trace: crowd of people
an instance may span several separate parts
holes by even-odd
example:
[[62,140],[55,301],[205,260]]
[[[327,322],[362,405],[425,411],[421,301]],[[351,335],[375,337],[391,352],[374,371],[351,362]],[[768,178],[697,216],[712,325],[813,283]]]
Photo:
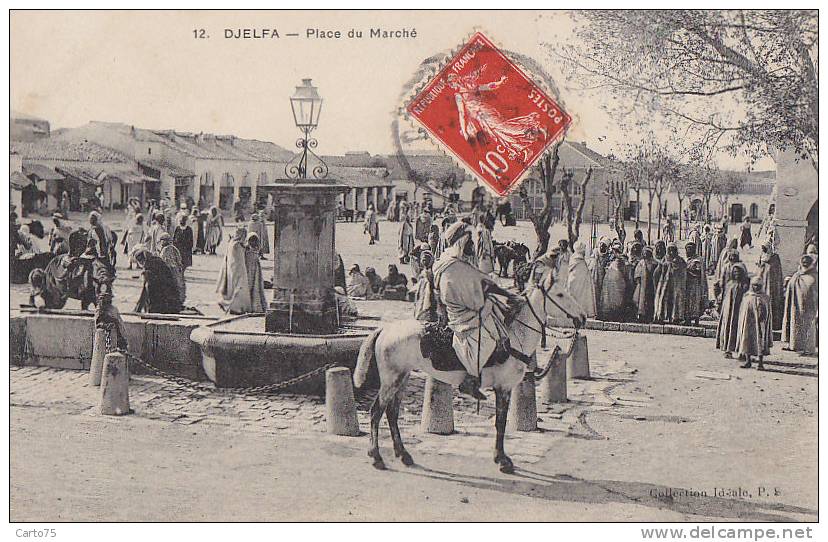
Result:
[[[697,325],[704,319],[717,321],[716,346],[728,359],[736,355],[750,368],[755,360],[761,369],[773,341],[773,331],[780,331],[787,348],[805,354],[815,353],[818,298],[818,253],[816,239],[811,240],[799,262],[799,269],[785,282],[772,228],[765,224],[760,228],[761,252],[752,275],[742,257],[744,249],[753,247],[754,239],[749,220],[739,226],[737,235],[728,239],[728,222],[691,224],[684,241],[679,244],[669,222],[661,239],[646,244],[643,231],[636,229],[630,241],[602,237],[594,241],[591,252],[584,242],[561,240],[553,250],[556,254],[556,280],[564,283],[589,317],[610,321]],[[463,259],[485,275],[495,278],[494,212],[485,207],[462,217],[452,205],[437,214],[429,204],[399,202],[394,208],[394,219],[399,225],[397,262],[389,264],[383,277],[373,268],[353,264],[347,271],[338,257],[336,286],[343,305],[353,308],[348,299],[414,300],[414,317],[424,321],[437,321],[438,294],[434,271],[448,247],[447,233],[459,221],[472,237]],[[135,311],[176,314],[184,310],[187,293],[185,270],[192,266],[194,254],[215,254],[224,234],[224,221],[215,207],[205,212],[183,206],[176,212],[165,198],[142,211],[138,200],[130,200],[120,245],[130,267],[142,269],[143,287]],[[54,213],[48,236],[38,224],[19,225],[12,212],[12,253],[16,258],[34,254],[67,255],[58,266],[36,273],[35,282],[61,281],[86,264],[91,277],[93,261],[114,279],[119,240],[98,211],[92,211],[84,228],[76,227],[60,212]],[[221,309],[233,314],[264,312],[267,306],[261,260],[271,253],[263,211],[254,211],[247,226],[239,226],[227,244],[217,286]],[[379,240],[378,216],[369,204],[363,229],[371,244]],[[67,296],[44,296],[39,303],[62,308]],[[400,270],[399,265],[411,265],[411,280]],[[73,248],[69,240],[80,232],[83,240]]]

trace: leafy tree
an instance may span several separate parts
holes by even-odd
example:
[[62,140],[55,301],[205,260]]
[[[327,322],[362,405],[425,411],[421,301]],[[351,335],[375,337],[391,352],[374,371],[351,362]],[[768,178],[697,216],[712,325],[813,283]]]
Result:
[[[549,45],[550,52],[564,61],[567,76],[585,88],[616,97],[606,106],[627,125],[640,124],[642,106],[650,123],[664,120],[685,132],[685,137],[711,156],[718,148],[734,155],[743,151],[754,160],[766,155],[772,147],[791,148],[818,168],[818,22],[816,10],[590,10],[576,13],[577,23],[576,38],[563,45]],[[632,108],[638,108],[638,115],[628,115]]]

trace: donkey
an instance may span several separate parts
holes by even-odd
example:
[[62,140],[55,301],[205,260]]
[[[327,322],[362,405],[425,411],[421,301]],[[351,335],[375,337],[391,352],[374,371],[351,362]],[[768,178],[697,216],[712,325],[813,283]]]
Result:
[[[371,429],[371,447],[367,455],[373,458],[373,467],[384,471],[385,465],[379,450],[379,424],[385,412],[392,438],[395,454],[407,466],[413,465],[413,459],[404,447],[398,424],[399,408],[410,372],[416,368],[443,382],[455,384],[463,379],[464,370],[441,371],[435,368],[429,359],[423,356],[419,345],[424,333],[424,323],[414,320],[404,320],[390,323],[374,331],[362,344],[354,374],[354,384],[358,389],[364,384],[371,364],[376,363],[380,381],[380,390],[370,409]],[[534,263],[546,268],[540,270],[540,279],[523,294],[525,302],[517,311],[508,327],[512,353],[504,363],[481,369],[481,389],[493,388],[496,396],[496,435],[494,460],[502,472],[509,474],[514,472],[513,463],[504,450],[504,436],[511,391],[522,380],[527,369],[529,357],[535,352],[545,330],[547,317],[561,313],[571,318],[578,329],[585,322],[586,315],[578,303],[566,290],[566,286],[554,283],[555,258],[549,256]]]

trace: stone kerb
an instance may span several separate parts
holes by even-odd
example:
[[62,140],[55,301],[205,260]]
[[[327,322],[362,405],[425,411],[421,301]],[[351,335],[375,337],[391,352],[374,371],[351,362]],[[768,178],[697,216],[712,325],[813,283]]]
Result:
[[[636,333],[663,334],[699,337],[716,337],[715,322],[706,322],[699,326],[692,326],[665,324],[649,324],[633,322],[613,322],[594,319],[588,319],[584,327],[586,330],[617,331]],[[547,323],[551,327],[567,329],[573,329],[571,320],[564,318],[549,318]]]

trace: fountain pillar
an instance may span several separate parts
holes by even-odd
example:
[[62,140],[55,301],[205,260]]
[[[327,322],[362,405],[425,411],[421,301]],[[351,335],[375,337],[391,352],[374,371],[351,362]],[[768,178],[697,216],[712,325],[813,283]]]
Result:
[[340,194],[346,191],[347,187],[331,181],[300,182],[285,182],[265,185],[273,197],[275,222],[274,251],[273,297],[266,314],[265,331],[270,332],[309,334],[326,334],[335,333],[337,329],[337,312],[334,289],[334,271],[336,263],[335,240],[336,208]]

